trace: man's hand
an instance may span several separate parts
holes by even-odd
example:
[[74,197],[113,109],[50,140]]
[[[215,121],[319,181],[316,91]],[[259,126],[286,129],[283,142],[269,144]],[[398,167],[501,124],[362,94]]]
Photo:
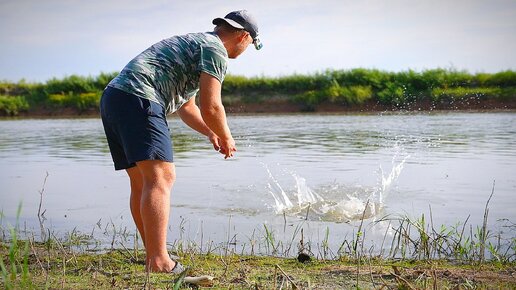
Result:
[[220,152],[221,148],[220,147],[220,139],[215,133],[211,132],[208,136],[209,140],[212,144],[215,150],[216,151]]
[[235,145],[235,141],[231,138],[228,140],[224,141],[219,138],[215,133],[213,133],[208,136],[210,141],[213,145],[214,149],[224,155],[226,159],[230,157],[234,156],[234,152],[238,150],[236,149]]
[[220,144],[220,152],[225,155],[225,159],[229,158],[234,156],[234,152],[238,151],[237,150],[235,146],[235,142],[233,138],[232,138],[225,140],[221,140],[219,144]]

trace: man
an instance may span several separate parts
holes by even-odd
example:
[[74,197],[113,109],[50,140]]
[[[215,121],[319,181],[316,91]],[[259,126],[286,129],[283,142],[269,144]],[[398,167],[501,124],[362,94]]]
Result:
[[[154,272],[165,272],[180,273],[184,269],[180,263],[171,259],[167,252],[166,243],[168,221],[170,208],[170,194],[175,178],[175,168],[173,163],[172,146],[166,115],[176,112],[188,126],[208,137],[214,148],[228,158],[232,157],[236,151],[235,142],[228,127],[224,108],[221,99],[221,87],[226,71],[228,58],[237,58],[252,42],[257,50],[262,47],[258,37],[258,27],[253,17],[245,10],[230,12],[223,18],[215,18],[212,23],[216,26],[213,32],[201,33],[193,33],[173,37],[160,41],[144,51],[128,63],[116,78],[111,81],[106,88],[101,99],[101,116],[116,171],[125,169],[129,177],[131,190],[130,205],[132,215],[145,246],[147,270]],[[199,99],[199,106],[196,105],[196,95]]]

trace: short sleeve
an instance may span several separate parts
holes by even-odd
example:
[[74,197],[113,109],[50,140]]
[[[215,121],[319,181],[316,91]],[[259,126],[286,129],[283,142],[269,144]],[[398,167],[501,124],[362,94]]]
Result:
[[227,63],[228,61],[226,56],[221,52],[219,48],[211,46],[201,46],[200,64],[199,69],[202,72],[208,73],[218,79],[222,83],[224,79],[226,73],[227,67]]

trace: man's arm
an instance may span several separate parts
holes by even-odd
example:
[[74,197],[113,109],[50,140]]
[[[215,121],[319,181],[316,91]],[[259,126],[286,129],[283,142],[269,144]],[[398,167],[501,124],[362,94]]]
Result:
[[214,146],[215,150],[219,151],[221,149],[219,143],[219,137],[207,126],[202,118],[199,108],[195,102],[195,96],[188,101],[184,104],[178,109],[177,113],[184,123],[196,131],[208,137],[210,141]]
[[221,152],[225,155],[225,158],[231,157],[236,149],[234,141],[227,123],[225,111],[221,98],[221,83],[214,77],[201,71],[200,80],[200,114],[207,127],[217,135],[220,139]]
[[210,136],[210,135],[215,133],[207,126],[202,118],[200,111],[198,107],[195,103],[195,97],[192,97],[190,100],[181,106],[177,113],[184,123],[193,129],[202,134],[206,136]]

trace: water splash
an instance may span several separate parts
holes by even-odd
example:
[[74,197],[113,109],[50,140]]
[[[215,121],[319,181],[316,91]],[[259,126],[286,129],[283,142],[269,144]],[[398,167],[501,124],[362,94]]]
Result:
[[277,214],[282,214],[295,215],[323,221],[346,222],[374,217],[380,212],[384,206],[385,201],[392,186],[400,175],[406,161],[409,157],[408,155],[400,159],[397,153],[392,160],[392,169],[387,173],[384,172],[381,166],[377,172],[378,176],[378,185],[370,187],[359,185],[350,186],[335,183],[315,189],[310,188],[307,184],[306,179],[293,172],[288,173],[295,181],[295,188],[285,191],[281,185],[272,173],[268,166],[263,164],[269,175],[268,190],[275,202],[273,208]]
[[387,174],[384,173],[382,166],[381,165],[378,172],[379,176],[379,183],[376,190],[373,195],[377,200],[381,204],[383,204],[389,193],[392,185],[399,177],[403,168],[404,164],[411,155],[407,155],[400,160],[402,161],[397,161],[399,158],[397,152],[392,159],[391,163],[392,165],[391,171]]
[[283,189],[279,183],[273,175],[269,169],[268,166],[265,165],[267,171],[269,176],[268,188],[275,201],[275,204],[276,212],[283,212],[289,209],[289,208],[293,208],[293,204],[292,203]]

